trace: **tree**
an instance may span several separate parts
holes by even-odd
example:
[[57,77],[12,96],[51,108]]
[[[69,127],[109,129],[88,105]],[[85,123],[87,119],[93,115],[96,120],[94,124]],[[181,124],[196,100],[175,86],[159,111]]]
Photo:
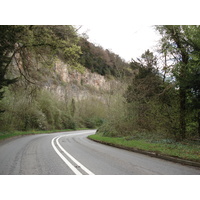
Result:
[[39,60],[44,63],[50,64],[54,59],[57,56],[64,60],[76,68],[77,63],[80,53],[80,47],[77,45],[78,41],[78,37],[73,27],[71,26],[32,26],[34,25],[26,26],[21,26],[15,25],[13,26],[0,26],[0,91],[0,99],[4,98],[3,97],[3,87],[8,85],[16,81],[18,79],[6,78],[7,74],[8,68],[11,63],[14,59],[18,67],[20,73],[24,80],[30,83],[34,83],[31,79],[29,71],[34,69],[32,68],[38,63],[33,61],[34,59]]
[[129,64],[127,63],[119,56],[115,54],[108,50],[104,50],[101,46],[96,46],[88,41],[88,40],[84,38],[80,38],[79,44],[81,48],[82,53],[79,60],[80,63],[87,68],[89,68],[92,72],[96,72],[102,75],[111,75],[118,78],[124,77],[125,73],[127,75],[130,75]]
[[6,74],[8,67],[16,52],[14,49],[15,49],[15,45],[17,41],[16,36],[20,30],[20,29],[14,26],[0,26],[0,101],[3,97],[4,91],[3,92],[3,87],[7,86],[15,82],[16,82],[17,79],[13,78],[10,78],[6,77]]
[[157,63],[159,59],[153,53],[148,50],[136,61],[134,60],[130,63],[131,67],[135,72],[132,82],[128,87],[124,95],[126,99],[128,112],[128,117],[132,122],[132,130],[153,134],[157,137],[172,137],[178,139],[176,134],[177,130],[177,103],[176,105],[177,92],[175,89],[174,83],[169,82],[164,80],[158,69]]
[[[134,70],[136,70],[136,74],[131,85],[128,88],[126,97],[128,102],[131,102],[134,97],[141,100],[145,99],[149,98],[155,94],[158,86],[157,81],[160,81],[160,78],[158,76],[158,70],[156,69],[157,59],[153,54],[153,53],[148,50],[141,56],[140,60],[138,57],[138,61],[133,60],[130,64],[131,68]],[[136,96],[139,95],[138,97]]]
[[183,30],[182,26],[157,26],[157,28],[163,36],[164,40],[163,39],[164,42],[163,47],[167,47],[169,49],[170,47],[171,52],[170,52],[174,57],[177,62],[176,65],[177,69],[176,74],[176,78],[178,82],[179,92],[180,113],[180,122],[179,120],[180,126],[180,136],[183,140],[185,138],[186,130],[186,120],[185,122],[186,114],[186,89],[184,84],[184,80],[186,75],[186,67],[188,63],[189,58],[187,50],[188,46],[184,41],[184,37]]
[[[200,36],[200,30],[199,26],[172,26],[157,26],[157,28],[162,35],[162,51],[166,53],[167,52],[172,55],[174,66],[172,71],[176,80],[177,86],[179,93],[179,103],[180,111],[179,115],[180,131],[180,139],[184,139],[186,136],[186,116],[187,106],[189,102],[194,102],[194,98],[197,103],[192,106],[194,109],[198,109],[198,106],[194,106],[199,104],[199,97],[198,93],[199,89],[199,64]],[[199,123],[200,125],[200,118]]]
[[158,96],[163,91],[162,84],[163,84],[161,78],[158,73],[157,66],[157,59],[153,54],[153,53],[148,50],[143,54],[142,54],[141,58],[136,61],[132,60],[132,61],[131,65],[132,69],[136,70],[136,74],[133,80],[131,85],[129,85],[125,94],[126,101],[130,104],[135,105],[134,109],[136,109],[132,112],[137,112],[137,123],[140,128],[144,129],[148,129],[148,131],[151,131],[153,126],[151,126],[152,120],[148,119],[151,112],[151,102],[155,100],[155,96]]
[[187,88],[188,96],[190,101],[188,102],[188,106],[196,115],[196,117],[198,125],[198,134],[200,138],[200,52],[200,27],[198,26],[185,26],[184,28],[187,39],[187,41],[186,41],[190,47],[190,57],[188,65],[189,65],[187,72],[186,84]]
[[74,117],[76,109],[76,106],[74,98],[72,98],[70,106],[70,113],[72,117]]

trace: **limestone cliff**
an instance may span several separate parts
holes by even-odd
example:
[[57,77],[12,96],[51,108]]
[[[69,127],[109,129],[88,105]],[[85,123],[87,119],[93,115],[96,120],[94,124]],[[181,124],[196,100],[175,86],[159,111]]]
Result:
[[93,96],[97,98],[102,98],[102,94],[108,93],[112,92],[115,88],[121,84],[115,79],[109,79],[101,75],[96,73],[92,73],[89,69],[86,68],[81,72],[75,69],[68,64],[58,59],[50,66],[45,66],[40,63],[39,64],[34,61],[34,59],[30,60],[32,65],[26,65],[29,67],[26,72],[24,67],[22,67],[20,57],[16,57],[11,64],[10,70],[12,71],[11,74],[16,77],[22,77],[23,78],[22,74],[37,85],[41,88],[44,88],[52,92],[57,95],[59,99],[68,100],[69,99],[81,100]]
[[110,80],[107,79],[103,76],[96,73],[93,73],[89,71],[86,67],[82,73],[72,68],[67,64],[59,60],[57,60],[54,64],[53,68],[51,70],[51,76],[47,75],[45,79],[43,80],[43,84],[45,88],[52,91],[57,94],[59,98],[66,99],[70,99],[74,98],[75,100],[79,100],[84,99],[90,96],[94,96],[100,98],[102,93],[110,93],[119,83],[115,80],[114,79]]

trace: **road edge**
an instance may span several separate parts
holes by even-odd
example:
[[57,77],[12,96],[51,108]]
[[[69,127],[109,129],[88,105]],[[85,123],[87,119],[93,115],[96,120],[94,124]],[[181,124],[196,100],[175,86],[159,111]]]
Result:
[[27,133],[26,132],[25,130],[24,132],[22,131],[20,135],[20,133],[15,135],[15,132],[13,132],[13,135],[9,135],[8,133],[8,136],[4,138],[0,138],[0,143],[6,141],[11,140],[9,139],[14,139],[20,137],[28,136],[32,135],[47,134],[58,133],[62,133],[74,131],[89,130],[95,130],[93,129],[85,128],[81,129],[83,128],[79,128],[75,129],[68,129],[58,130],[40,131],[42,132],[38,131],[34,131],[34,130]]
[[87,137],[89,139],[96,142],[110,146],[134,152],[144,154],[149,156],[158,158],[170,161],[177,163],[184,164],[182,165],[187,165],[200,168],[200,163],[196,162],[183,159],[175,157],[164,155],[156,152],[152,152],[138,149],[137,148],[127,147],[120,145],[107,142],[97,140]]

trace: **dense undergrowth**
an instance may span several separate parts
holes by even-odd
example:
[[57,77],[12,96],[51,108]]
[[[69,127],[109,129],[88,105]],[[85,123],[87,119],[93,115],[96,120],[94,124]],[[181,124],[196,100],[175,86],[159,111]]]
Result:
[[103,121],[102,113],[100,107],[101,102],[98,102],[98,100],[90,99],[86,99],[80,102],[75,102],[73,99],[69,101],[65,101],[58,98],[51,92],[47,90],[38,90],[35,94],[35,96],[31,96],[27,95],[26,91],[20,90],[16,93],[11,89],[6,91],[5,98],[1,102],[1,108],[5,110],[4,112],[0,114],[0,132],[22,131],[35,130],[45,130],[43,131],[52,130],[74,129],[81,128],[94,128],[101,125]]

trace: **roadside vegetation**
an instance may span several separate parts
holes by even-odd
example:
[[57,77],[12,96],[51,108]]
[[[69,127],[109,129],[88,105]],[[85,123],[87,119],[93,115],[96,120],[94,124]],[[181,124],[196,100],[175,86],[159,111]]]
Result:
[[[124,61],[117,55],[94,45],[77,34],[76,29],[72,26],[31,26],[12,25],[10,26],[0,26],[0,133],[5,134],[17,131],[27,131],[31,130],[40,131],[86,128],[95,128],[100,126],[104,121],[106,113],[107,105],[105,107],[105,101],[107,101],[109,94],[102,93],[101,99],[92,95],[78,101],[69,95],[67,90],[63,92],[63,97],[57,96],[55,91],[53,90],[54,86],[58,86],[67,87],[67,83],[63,82],[56,70],[55,61],[60,60],[68,65],[71,70],[75,70],[81,73],[87,68],[94,72],[104,75],[111,79],[118,74],[117,69],[122,75],[129,64]],[[83,87],[82,85],[78,85],[74,79],[74,87]],[[95,89],[91,87],[90,92],[95,94]]]
[[135,73],[132,79],[132,81],[124,91],[121,97],[115,100],[119,102],[112,105],[113,109],[110,109],[110,114],[107,118],[106,122],[99,128],[99,132],[104,136],[119,137],[139,135],[143,137],[147,137],[151,136],[160,139],[172,139],[177,142],[187,140],[199,140],[200,136],[200,78],[199,74],[200,68],[200,56],[199,52],[200,48],[200,26],[155,26],[162,36],[162,38],[158,47],[158,56],[148,50],[144,52],[138,60],[134,60],[129,64]]
[[170,156],[187,160],[198,162],[200,162],[200,142],[194,142],[189,141],[181,142],[176,142],[172,140],[156,140],[138,139],[130,137],[107,137],[96,134],[94,135],[88,136],[90,139],[114,146],[121,148],[126,148],[129,150],[133,149],[134,150],[140,150],[144,151],[151,152],[163,155]]
[[45,90],[40,90],[35,93],[32,97],[19,89],[17,93],[11,89],[5,92],[5,98],[1,101],[1,105],[6,111],[0,114],[0,132],[5,133],[15,131],[27,131],[31,130],[40,131],[72,129],[83,128],[94,128],[102,124],[104,115],[104,111],[102,107],[101,102],[96,99],[86,99],[80,102],[76,103],[73,99],[69,102],[58,98],[52,92]]
[[125,89],[123,93],[111,106],[109,114],[106,119],[104,124],[98,129],[97,135],[91,137],[96,139],[121,145],[134,147],[145,150],[159,152],[164,154],[200,162],[200,78],[199,74],[200,70],[200,53],[200,26],[155,26],[162,36],[158,49],[158,56],[148,50],[144,52],[138,60],[132,60],[130,65],[134,73],[132,80]]
[[[78,35],[73,26],[0,26],[0,128],[1,136],[18,131],[42,131],[84,128],[99,128],[95,137],[102,140],[110,140],[121,143],[121,145],[130,145],[150,151],[158,151],[167,154],[199,161],[200,152],[199,148],[200,130],[200,26],[183,26],[175,25],[167,26],[155,26],[162,37],[157,49],[157,54],[147,50],[138,58],[127,63],[117,55],[91,43],[85,38]],[[110,92],[100,91],[99,96],[92,96],[79,100],[75,100],[66,92],[64,98],[58,98],[53,90],[47,89],[50,85],[66,85],[59,78],[53,66],[57,58],[68,64],[73,69],[83,72],[85,67],[110,79],[118,80],[120,85],[114,84]]]

